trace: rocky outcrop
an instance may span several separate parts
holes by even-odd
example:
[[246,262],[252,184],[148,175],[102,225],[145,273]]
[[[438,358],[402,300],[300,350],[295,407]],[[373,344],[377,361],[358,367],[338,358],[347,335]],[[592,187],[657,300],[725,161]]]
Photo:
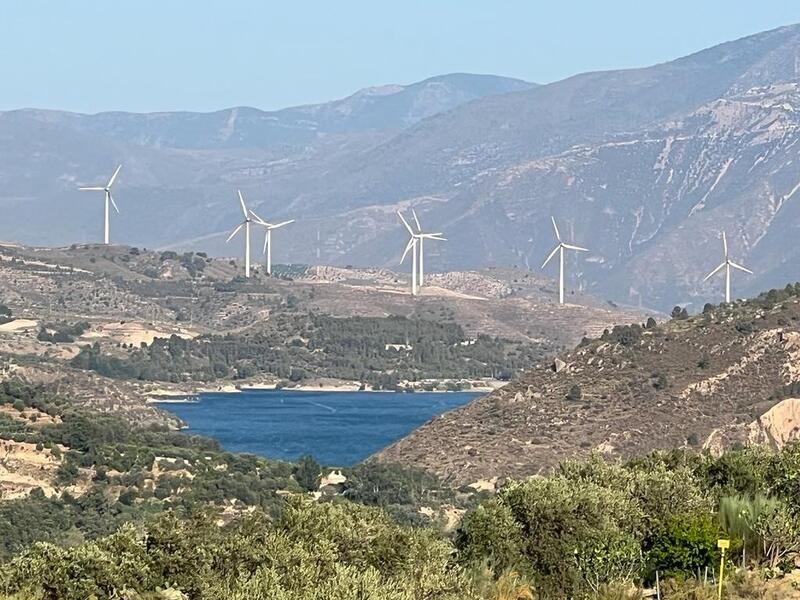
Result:
[[775,405],[748,426],[748,439],[750,443],[767,445],[777,450],[781,449],[788,443],[800,439],[800,398],[788,398]]

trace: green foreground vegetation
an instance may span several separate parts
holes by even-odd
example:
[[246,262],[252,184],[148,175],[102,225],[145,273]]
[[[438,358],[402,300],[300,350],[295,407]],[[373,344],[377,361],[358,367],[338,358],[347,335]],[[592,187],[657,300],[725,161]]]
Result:
[[[800,445],[791,445],[777,454],[758,448],[737,449],[718,458],[683,450],[649,455],[632,461],[608,463],[599,457],[564,464],[550,475],[509,482],[494,496],[448,489],[432,476],[391,465],[365,464],[346,471],[347,484],[314,502],[306,492],[317,487],[321,469],[310,457],[294,464],[223,452],[214,441],[173,432],[134,430],[111,417],[79,412],[65,402],[25,385],[5,381],[0,388],[0,401],[23,413],[33,407],[57,420],[45,425],[5,415],[0,420],[0,438],[29,443],[60,457],[53,497],[35,489],[27,498],[0,502],[0,593],[17,599],[156,598],[448,600],[452,599],[625,598],[623,590],[652,584],[657,570],[665,584],[665,598],[706,598],[709,587],[692,590],[700,579],[719,568],[718,537],[731,538],[730,573],[742,566],[773,580],[792,570],[800,544]],[[459,528],[447,531],[442,518],[422,516],[421,507],[439,509],[446,505],[466,511]],[[733,577],[731,595],[747,586]],[[764,594],[729,597],[763,598]]]

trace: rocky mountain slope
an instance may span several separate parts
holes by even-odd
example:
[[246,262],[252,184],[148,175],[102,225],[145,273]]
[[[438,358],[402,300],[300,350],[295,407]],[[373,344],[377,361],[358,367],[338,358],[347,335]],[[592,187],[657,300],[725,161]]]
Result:
[[102,181],[119,161],[125,164],[117,195],[123,214],[114,220],[114,239],[142,245],[232,253],[223,241],[238,219],[234,191],[241,186],[257,211],[272,219],[297,218],[291,234],[277,235],[276,250],[279,260],[385,267],[395,263],[406,241],[394,211],[414,206],[428,229],[445,231],[450,242],[430,247],[429,264],[432,270],[461,270],[490,265],[537,267],[552,243],[549,218],[555,214],[567,234],[591,249],[590,256],[568,256],[570,286],[618,301],[635,302],[666,310],[678,302],[696,305],[720,299],[720,281],[700,281],[719,261],[719,230],[726,229],[734,256],[757,272],[735,280],[734,291],[742,296],[796,277],[792,240],[796,221],[798,109],[800,105],[800,26],[788,26],[720,45],[676,60],[646,68],[588,73],[539,87],[507,79],[463,75],[438,78],[410,86],[374,88],[337,102],[268,113],[241,108],[209,114],[104,115],[88,116],[36,111],[0,113],[0,203],[7,217],[0,226],[0,236],[41,243],[96,239],[101,215],[99,200],[74,191],[78,183]]
[[542,472],[568,457],[591,452],[627,456],[641,455],[652,449],[686,446],[716,450],[739,443],[767,443],[777,447],[798,436],[797,401],[800,351],[800,285],[762,295],[759,299],[727,305],[707,306],[702,314],[647,326],[619,326],[597,339],[587,340],[554,361],[542,362],[512,383],[457,410],[441,415],[379,453],[376,458],[424,467],[456,483],[465,484],[507,476],[522,476]]
[[280,181],[306,178],[310,172],[334,169],[342,158],[372,147],[422,119],[483,96],[532,88],[534,84],[493,75],[449,74],[405,86],[391,85],[366,89],[337,101],[268,112],[242,106],[212,113],[162,113],[140,114],[113,112],[90,115],[30,109],[0,112],[0,203],[9,218],[0,228],[0,238],[17,241],[51,244],[93,241],[102,216],[96,200],[76,191],[76,182],[108,180],[107,170],[124,163],[117,190],[121,214],[113,228],[115,240],[157,247],[220,231],[236,213],[235,189],[240,187],[272,217]]

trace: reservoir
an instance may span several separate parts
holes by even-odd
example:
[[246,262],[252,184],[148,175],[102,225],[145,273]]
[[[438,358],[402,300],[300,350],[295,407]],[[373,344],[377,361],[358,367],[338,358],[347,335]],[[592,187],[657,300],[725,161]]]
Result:
[[348,466],[358,462],[398,439],[437,415],[465,404],[480,394],[473,392],[425,392],[403,393],[358,391],[344,392],[265,390],[248,390],[235,393],[202,393],[197,402],[175,403],[161,403],[160,407],[177,415],[189,425],[185,432],[216,438],[226,450],[258,454],[270,458],[294,460],[303,455],[310,454],[323,465]]

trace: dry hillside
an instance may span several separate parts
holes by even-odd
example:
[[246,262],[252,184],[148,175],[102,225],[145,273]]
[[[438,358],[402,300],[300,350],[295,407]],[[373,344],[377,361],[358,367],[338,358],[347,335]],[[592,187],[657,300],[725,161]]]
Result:
[[715,307],[708,305],[703,314],[658,325],[618,327],[597,339],[587,340],[558,359],[541,363],[502,389],[434,419],[379,453],[377,459],[414,464],[435,472],[453,482],[465,484],[507,476],[520,476],[541,472],[568,456],[598,451],[612,455],[632,456],[653,449],[688,445],[716,450],[735,443],[764,442],[777,446],[798,435],[797,400],[786,400],[800,391],[800,361],[800,287],[788,286],[786,290],[772,291],[756,300]]
[[[570,293],[568,306],[557,305],[554,282],[521,269],[488,269],[478,272],[430,273],[422,294],[417,299],[408,294],[408,275],[385,270],[276,265],[274,277],[266,277],[256,265],[252,279],[244,280],[241,260],[211,258],[202,253],[160,252],[122,246],[76,245],[59,249],[0,245],[0,303],[13,311],[13,320],[0,324],[0,353],[6,372],[34,384],[50,384],[88,408],[124,414],[137,423],[156,422],[175,427],[177,420],[145,403],[147,393],[164,385],[103,377],[70,367],[70,362],[84,346],[100,343],[104,352],[124,359],[143,344],[174,335],[184,338],[218,334],[247,335],[269,330],[277,316],[301,317],[311,313],[341,317],[387,317],[395,315],[459,324],[468,340],[482,334],[515,340],[533,351],[532,357],[546,356],[608,326],[640,317],[640,310],[619,307],[581,293]],[[59,330],[82,322],[84,329],[60,340],[49,340],[42,334],[59,335]],[[276,376],[261,372],[259,381]]]

